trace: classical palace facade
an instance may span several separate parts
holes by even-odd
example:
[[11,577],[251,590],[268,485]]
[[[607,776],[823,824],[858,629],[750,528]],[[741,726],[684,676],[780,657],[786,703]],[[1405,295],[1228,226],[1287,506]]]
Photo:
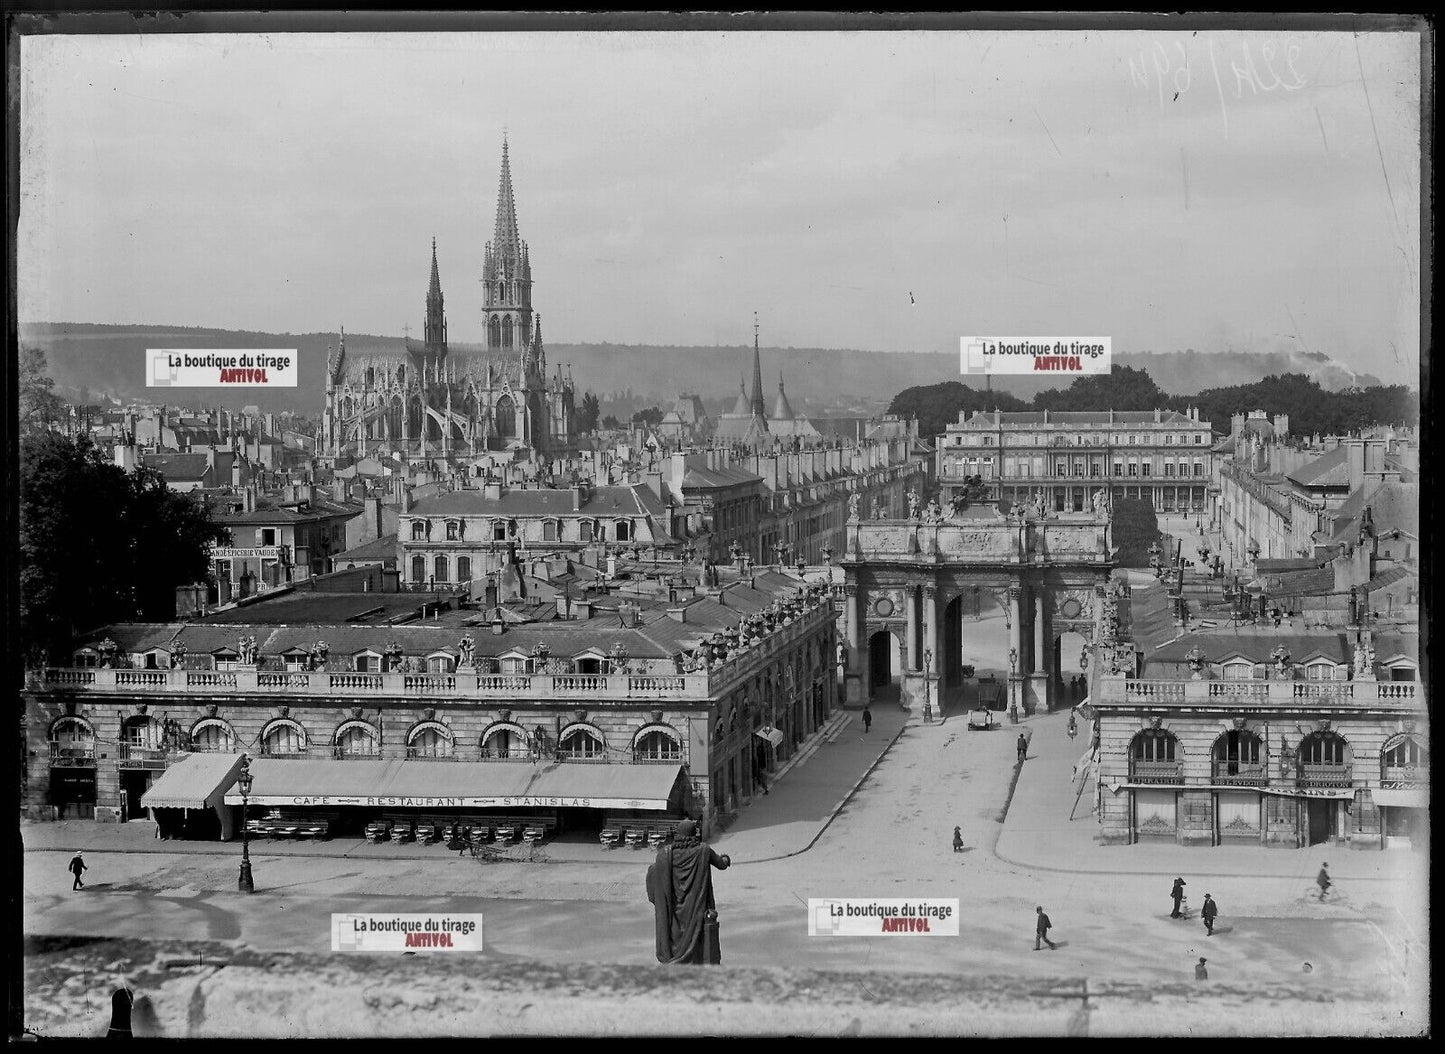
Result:
[[[1419,683],[1419,637],[1410,625],[1392,627],[1353,626],[1346,629],[1246,628],[1193,633],[1144,654],[1135,642],[1106,633],[1089,700],[1097,726],[1093,754],[1086,762],[1097,774],[1099,840],[1110,845],[1162,839],[1188,845],[1253,844],[1291,848],[1323,844],[1366,850],[1427,844],[1429,783],[1429,721],[1424,684]],[[1127,589],[1115,582],[1101,602],[1117,606]],[[1126,628],[1106,613],[1106,624]]]
[[[783,760],[826,721],[836,701],[834,616],[827,589],[775,571],[741,577],[722,569],[656,597],[615,592],[592,598],[582,619],[523,622],[466,610],[431,615],[427,624],[305,621],[296,617],[307,601],[257,603],[250,621],[111,625],[77,640],[70,666],[32,671],[25,692],[26,812],[35,817],[156,818],[163,832],[229,838],[240,803],[232,786],[242,752],[254,757],[252,805],[301,820],[325,819],[336,830],[357,830],[389,807],[430,819],[522,813],[568,829],[593,831],[627,818],[693,815],[714,826],[750,802],[759,774]],[[187,759],[221,757],[211,768]],[[356,594],[359,610],[377,594]]]
[[944,502],[967,494],[971,485],[1001,509],[1032,502],[1042,495],[1049,510],[1079,512],[1089,508],[1094,493],[1104,488],[1113,500],[1137,499],[1149,502],[1157,512],[1201,514],[1209,509],[1213,438],[1210,423],[1199,419],[1198,412],[1156,411],[1080,411],[976,412],[948,425],[937,447],[937,472]]

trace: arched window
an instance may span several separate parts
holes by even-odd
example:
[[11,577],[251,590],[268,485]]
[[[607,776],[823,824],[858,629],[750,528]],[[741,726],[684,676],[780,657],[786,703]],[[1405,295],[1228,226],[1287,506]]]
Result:
[[427,665],[428,672],[435,674],[447,674],[453,672],[454,666],[454,659],[447,654],[428,656]]
[[1131,744],[1130,753],[1131,761],[1145,763],[1174,763],[1176,759],[1177,738],[1171,732],[1161,729],[1148,729],[1137,734]]
[[1429,762],[1428,748],[1414,734],[1405,734],[1388,741],[1382,751],[1382,779],[1403,779],[1402,770],[1428,768]]
[[654,728],[643,732],[634,743],[634,761],[680,761],[682,757],[681,745],[675,736],[669,732],[659,728]]
[[411,564],[412,568],[412,581],[418,583],[424,582],[426,577],[425,564],[425,558],[419,554],[413,557]]
[[619,542],[623,542],[632,540],[632,525],[629,520],[619,519],[614,523],[614,539]]
[[437,722],[426,721],[413,728],[409,735],[407,753],[409,757],[450,757],[453,753],[453,738],[449,730]]
[[1300,743],[1298,756],[1300,765],[1345,765],[1348,761],[1347,744],[1343,738],[1331,731],[1319,731],[1306,736]]
[[509,348],[513,346],[513,324],[510,316],[505,316],[502,320],[502,347]]
[[463,556],[458,558],[457,563],[457,579],[459,583],[466,583],[470,581],[472,576],[471,569],[471,558]]
[[304,754],[307,749],[307,738],[304,728],[293,720],[283,718],[272,721],[263,732],[261,744],[262,755],[293,755]]
[[158,723],[154,721],[148,716],[142,715],[127,719],[123,725],[121,741],[123,752],[126,747],[138,749],[156,749],[161,741],[161,730]]
[[494,347],[500,347],[501,339],[500,321],[499,317],[494,315],[490,319],[488,324],[489,346]]
[[580,759],[600,759],[605,757],[605,743],[601,737],[600,732],[590,726],[575,725],[561,732],[558,754],[563,758]]
[[1259,736],[1250,731],[1231,729],[1218,737],[1213,745],[1212,758],[1215,776],[1235,776],[1262,773],[1263,744]]
[[231,753],[234,749],[234,739],[232,731],[225,721],[215,718],[208,718],[200,721],[192,728],[190,736],[191,750],[195,752],[208,752]]
[[335,738],[335,753],[338,757],[379,756],[379,750],[375,730],[369,725],[360,721],[346,722],[338,728]]
[[481,744],[482,758],[496,758],[525,757],[528,752],[526,733],[519,725],[507,722],[494,725],[484,734]]
[[53,759],[74,759],[78,760],[93,759],[95,739],[93,727],[85,719],[73,716],[63,716],[55,721],[50,730],[49,739],[51,746],[51,755]]
[[446,539],[449,541],[456,541],[459,537],[459,525],[457,521],[451,520],[446,521]]
[[444,583],[450,581],[449,572],[449,562],[447,557],[439,555],[434,559],[434,575],[437,582]]
[[496,401],[494,413],[497,433],[501,437],[506,438],[516,436],[516,418],[515,405],[509,396],[504,395]]
[[497,300],[500,302],[505,302],[506,298],[506,287],[504,282],[498,282],[497,289]]

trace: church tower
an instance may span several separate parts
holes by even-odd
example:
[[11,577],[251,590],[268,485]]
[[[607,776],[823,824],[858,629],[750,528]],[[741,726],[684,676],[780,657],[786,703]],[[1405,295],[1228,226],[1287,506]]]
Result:
[[762,387],[762,377],[758,339],[758,320],[755,312],[755,333],[752,386],[750,400],[750,413],[756,417],[766,419],[766,410]]
[[524,353],[533,343],[533,327],[531,294],[532,280],[527,245],[519,236],[509,161],[508,144],[504,137],[494,236],[485,248],[483,275],[483,311],[487,351],[506,355]]
[[433,236],[430,281],[426,299],[424,331],[424,343],[428,357],[440,360],[447,355],[447,337],[444,310],[444,300],[440,283],[435,238]]

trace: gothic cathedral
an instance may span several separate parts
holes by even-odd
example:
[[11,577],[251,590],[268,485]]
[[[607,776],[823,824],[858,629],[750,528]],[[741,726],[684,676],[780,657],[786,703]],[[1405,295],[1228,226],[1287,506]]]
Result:
[[559,452],[574,445],[574,394],[571,379],[558,371],[548,379],[540,318],[532,310],[532,277],[527,243],[519,237],[507,143],[504,138],[494,237],[484,249],[482,315],[486,343],[478,350],[449,350],[436,244],[434,238],[422,341],[405,338],[403,354],[374,354],[348,359],[343,330],[329,358],[319,447],[323,456],[380,454],[459,457],[494,450],[529,448],[538,452]]

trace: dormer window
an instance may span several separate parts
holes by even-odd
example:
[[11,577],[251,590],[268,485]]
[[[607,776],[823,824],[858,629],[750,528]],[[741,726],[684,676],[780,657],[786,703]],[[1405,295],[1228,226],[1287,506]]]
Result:
[[446,524],[446,539],[449,541],[455,541],[459,539],[460,535],[459,523],[450,519]]
[[423,521],[415,518],[412,522],[412,529],[411,534],[412,540],[423,540],[425,537],[425,525]]

